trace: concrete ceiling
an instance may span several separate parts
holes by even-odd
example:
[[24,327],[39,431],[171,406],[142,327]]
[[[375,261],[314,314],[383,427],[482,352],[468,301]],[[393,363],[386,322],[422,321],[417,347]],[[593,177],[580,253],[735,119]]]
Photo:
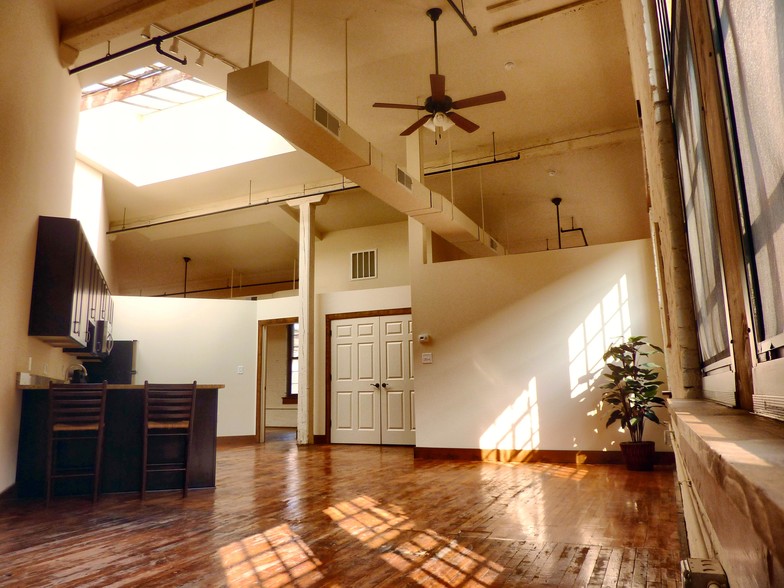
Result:
[[[421,104],[429,94],[429,74],[434,72],[433,26],[425,11],[434,6],[444,10],[438,25],[439,70],[446,78],[447,93],[456,100],[503,89],[507,97],[505,102],[464,109],[460,113],[481,126],[471,135],[455,128],[436,141],[433,132],[421,130],[427,185],[445,195],[514,253],[556,246],[554,196],[562,197],[562,226],[582,226],[590,244],[645,236],[647,219],[638,127],[620,0],[514,0],[464,0],[465,15],[478,32],[475,37],[445,0],[295,0],[283,0],[275,0],[256,8],[251,63],[268,60],[387,156],[406,165],[406,142],[399,134],[422,114],[416,111],[372,108],[374,101]],[[159,292],[176,287],[171,276],[182,274],[183,255],[194,259],[188,276],[207,285],[237,273],[272,282],[290,279],[297,247],[285,217],[260,211],[268,205],[203,220],[171,223],[155,228],[119,233],[112,247],[120,293]],[[315,186],[340,187],[341,177],[305,153],[299,152],[140,188],[106,172],[105,187],[112,226],[130,225],[246,204],[309,190]],[[182,35],[184,40],[221,58],[200,69],[180,68],[225,88],[226,62],[242,68],[249,64],[251,11]],[[336,192],[317,212],[317,225],[322,232],[402,220],[406,217],[359,189]],[[112,51],[143,41],[137,18],[117,8],[140,3],[111,0],[55,0],[65,29],[88,22],[104,9],[121,17],[113,30]],[[176,0],[180,10],[151,23],[171,32],[247,3],[235,0]],[[151,48],[79,74],[83,84],[121,73],[158,55]],[[105,42],[80,52],[76,66],[106,54]],[[496,33],[494,28],[538,15],[542,16]],[[447,170],[495,160],[512,160],[458,171]]]

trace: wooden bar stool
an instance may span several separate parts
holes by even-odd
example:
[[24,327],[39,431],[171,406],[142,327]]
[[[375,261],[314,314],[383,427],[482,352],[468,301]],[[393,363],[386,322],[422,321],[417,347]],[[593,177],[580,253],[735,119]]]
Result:
[[[50,502],[53,489],[53,481],[59,479],[87,477],[93,477],[93,503],[97,500],[100,484],[107,384],[105,380],[102,384],[56,384],[50,382],[49,389],[48,433],[46,475],[46,505]],[[65,444],[69,444],[74,451],[70,452],[72,460],[74,455],[83,456],[85,452],[78,451],[79,444],[85,445],[87,441],[95,441],[92,463],[86,464],[80,459],[75,463],[67,463],[68,459],[62,460],[61,451],[69,454]]]
[[[144,501],[147,489],[148,472],[183,472],[183,497],[187,497],[189,481],[189,459],[191,454],[192,428],[195,412],[196,380],[191,384],[151,384],[145,380],[144,389],[144,416],[141,497]],[[182,460],[168,461],[149,460],[149,444],[152,439],[164,440],[166,438],[175,439],[181,437],[184,441],[184,455]]]

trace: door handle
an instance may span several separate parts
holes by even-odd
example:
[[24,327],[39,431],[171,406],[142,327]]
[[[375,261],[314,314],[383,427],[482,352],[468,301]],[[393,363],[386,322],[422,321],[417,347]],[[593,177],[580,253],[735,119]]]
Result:
[[381,386],[386,389],[387,387],[387,383],[382,383]]
[[372,384],[371,385],[371,386],[377,389],[381,388],[380,387],[379,383],[374,383]]

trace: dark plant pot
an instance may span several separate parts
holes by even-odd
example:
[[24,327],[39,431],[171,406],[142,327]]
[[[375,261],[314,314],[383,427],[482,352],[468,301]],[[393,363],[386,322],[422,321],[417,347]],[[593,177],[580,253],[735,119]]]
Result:
[[620,444],[625,463],[628,470],[639,471],[652,471],[655,460],[655,442],[651,441],[642,441],[640,442],[621,442]]

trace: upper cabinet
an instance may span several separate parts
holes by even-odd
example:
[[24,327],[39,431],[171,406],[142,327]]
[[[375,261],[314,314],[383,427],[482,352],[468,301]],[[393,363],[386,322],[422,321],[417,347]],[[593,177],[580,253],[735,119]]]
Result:
[[37,337],[54,346],[68,348],[80,348],[99,355],[108,352],[107,346],[111,340],[112,300],[106,282],[78,221],[74,219],[40,216],[39,220],[36,255],[28,335]]

